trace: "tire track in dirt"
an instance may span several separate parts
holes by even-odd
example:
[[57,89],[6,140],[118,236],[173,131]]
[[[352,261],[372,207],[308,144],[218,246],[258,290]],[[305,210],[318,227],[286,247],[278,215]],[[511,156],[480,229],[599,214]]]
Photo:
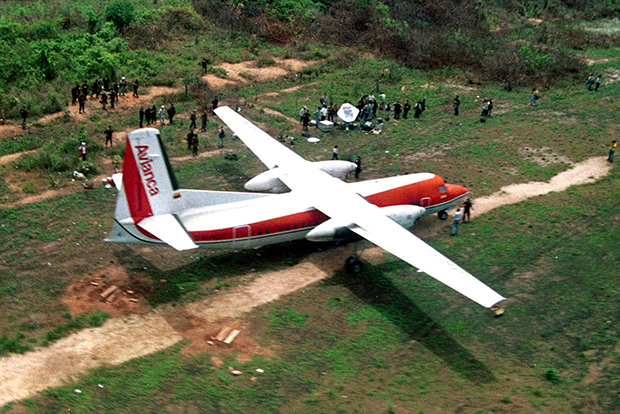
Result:
[[[57,342],[51,346],[28,353],[0,358],[0,405],[16,400],[27,398],[49,387],[57,386],[72,380],[92,369],[105,364],[118,364],[171,346],[184,338],[183,328],[175,329],[167,320],[173,319],[171,310],[164,307],[145,316],[137,315],[109,320],[100,328],[93,328],[81,331]],[[255,308],[329,277],[342,266],[343,261],[350,253],[350,247],[343,246],[326,251],[314,253],[301,263],[282,270],[249,275],[241,278],[241,284],[202,301],[192,303],[184,306],[184,313],[205,323],[216,323],[223,320],[240,317],[245,313]],[[572,186],[594,182],[607,174],[612,167],[603,157],[596,157],[577,164],[572,168],[557,175],[546,183],[537,182],[511,185],[487,197],[476,199],[475,212],[478,216],[498,207],[555,191],[563,191]],[[433,234],[449,224],[436,220],[422,220],[415,233],[422,237]],[[379,248],[371,248],[364,252],[365,260],[380,261],[386,252]]]

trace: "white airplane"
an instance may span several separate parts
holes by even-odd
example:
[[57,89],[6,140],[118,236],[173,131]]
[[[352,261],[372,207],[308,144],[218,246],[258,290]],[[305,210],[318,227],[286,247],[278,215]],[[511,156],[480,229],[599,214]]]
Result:
[[[342,181],[347,173],[356,168],[355,164],[345,161],[308,162],[228,107],[219,107],[215,112],[269,169],[246,183],[245,188],[258,193],[187,190],[179,188],[157,130],[152,128],[141,129],[128,133],[122,174],[115,175],[114,181],[119,190],[113,229],[106,241],[154,245],[169,245],[178,250],[198,248],[246,248],[303,239],[314,241],[335,241],[357,235],[377,245],[483,306],[490,308],[504,298],[408,231],[420,216],[436,213],[444,220],[447,216],[446,211],[468,194],[468,190],[461,186],[445,183],[441,177],[428,173],[422,173],[349,183]],[[362,261],[355,255],[348,258],[345,267],[355,273],[362,271]]]

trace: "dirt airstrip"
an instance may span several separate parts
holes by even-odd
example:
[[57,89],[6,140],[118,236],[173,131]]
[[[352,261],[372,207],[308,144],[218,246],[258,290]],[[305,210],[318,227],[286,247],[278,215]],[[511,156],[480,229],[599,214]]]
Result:
[[[47,388],[64,384],[98,366],[118,364],[168,347],[184,339],[192,341],[183,352],[197,352],[208,348],[215,353],[237,352],[239,361],[249,360],[252,355],[272,356],[273,351],[260,347],[244,329],[243,315],[254,308],[328,277],[341,267],[344,260],[350,254],[351,247],[344,246],[312,254],[299,264],[283,270],[252,274],[242,277],[240,283],[205,300],[175,307],[165,306],[149,312],[139,305],[139,293],[125,294],[123,268],[109,269],[124,294],[118,302],[133,305],[116,313],[113,306],[109,310],[112,315],[128,311],[137,313],[111,319],[100,328],[87,329],[60,340],[51,346],[21,355],[13,355],[0,359],[0,406],[11,401],[27,398]],[[480,215],[497,207],[556,191],[563,191],[571,186],[593,182],[608,174],[610,166],[603,157],[596,157],[575,165],[546,183],[537,182],[507,186],[495,194],[475,200],[474,215]],[[93,292],[95,279],[83,280],[72,286],[65,302],[69,307],[82,306],[79,310],[86,310],[84,303],[92,303],[94,307],[100,308]],[[243,331],[233,345],[225,348],[206,342],[225,325]],[[422,237],[435,233],[448,223],[428,218],[416,224],[415,233]],[[379,262],[384,253],[379,247],[364,251],[364,259]]]

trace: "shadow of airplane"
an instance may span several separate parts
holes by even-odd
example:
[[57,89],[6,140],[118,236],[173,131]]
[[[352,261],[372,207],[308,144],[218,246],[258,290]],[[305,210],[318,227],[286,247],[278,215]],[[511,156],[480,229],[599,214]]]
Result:
[[337,272],[334,277],[324,283],[341,285],[347,288],[362,301],[372,306],[395,325],[408,335],[410,339],[417,341],[446,363],[457,373],[463,377],[477,384],[494,382],[496,378],[483,362],[477,359],[471,353],[444,330],[441,325],[430,317],[395,285],[385,274],[389,269],[396,269],[397,264],[391,264],[371,265],[366,263],[363,273],[352,276],[343,271]]

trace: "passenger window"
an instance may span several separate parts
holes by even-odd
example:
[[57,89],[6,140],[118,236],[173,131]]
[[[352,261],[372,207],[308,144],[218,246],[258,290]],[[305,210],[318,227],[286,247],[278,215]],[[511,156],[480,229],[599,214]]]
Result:
[[269,229],[267,229],[269,228],[265,229],[265,234],[269,234]]
[[283,231],[283,227],[281,226],[279,226],[279,231]]
[[261,235],[262,234],[262,230],[258,230],[258,235]]
[[441,193],[445,193],[447,190],[448,189],[444,186],[440,186],[439,188],[439,192]]

